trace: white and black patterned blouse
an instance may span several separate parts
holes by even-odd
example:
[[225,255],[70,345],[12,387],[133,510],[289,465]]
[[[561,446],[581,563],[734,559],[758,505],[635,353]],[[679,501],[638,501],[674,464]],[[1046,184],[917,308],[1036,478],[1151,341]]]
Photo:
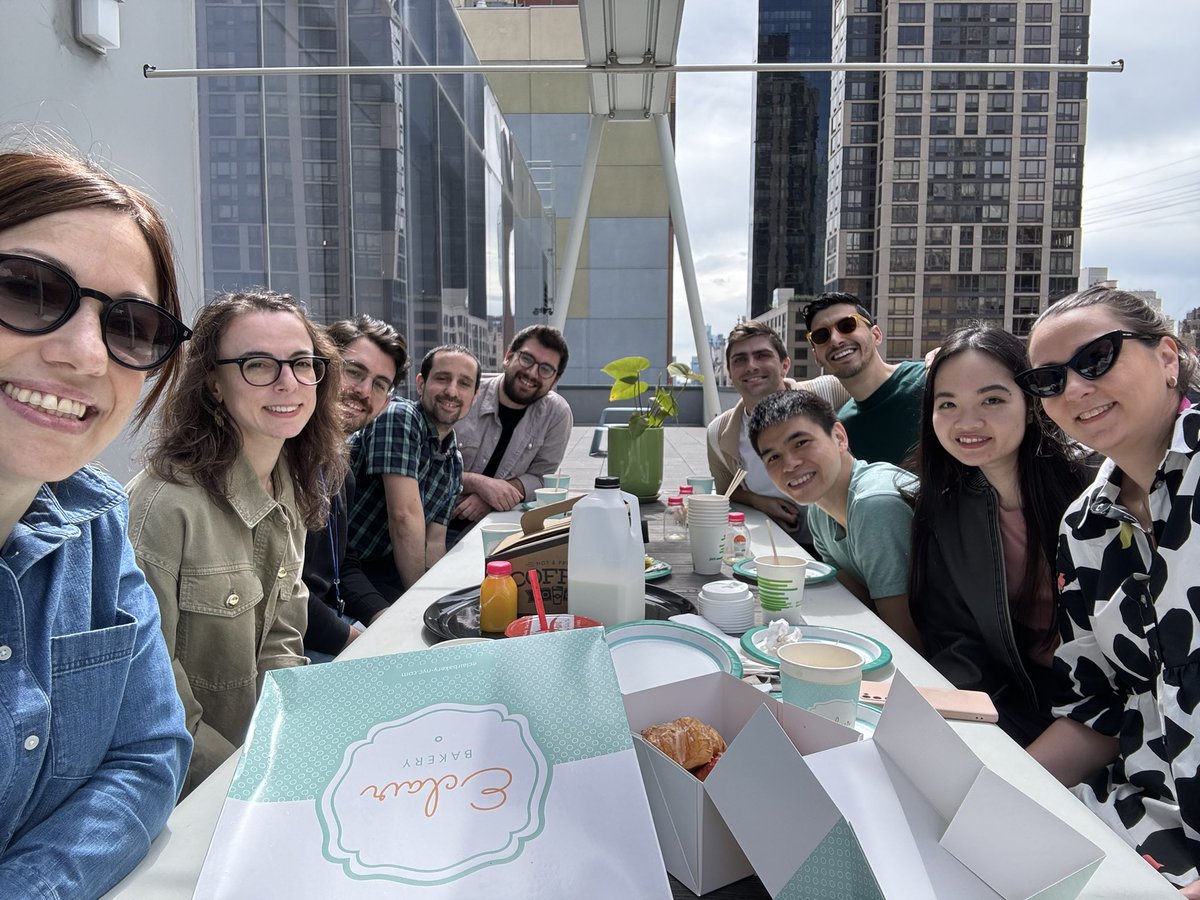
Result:
[[1056,700],[1055,715],[1068,715],[1103,734],[1120,738],[1120,757],[1108,768],[1075,790],[1084,802],[1179,887],[1197,880],[1200,861],[1200,653],[1200,471],[1200,410],[1188,409],[1178,416],[1169,449],[1157,472],[1149,499],[1152,536],[1117,501],[1122,474],[1111,461],[1105,462],[1092,485],[1064,516],[1058,555],[1062,643],[1056,654],[1055,672],[1069,680]]

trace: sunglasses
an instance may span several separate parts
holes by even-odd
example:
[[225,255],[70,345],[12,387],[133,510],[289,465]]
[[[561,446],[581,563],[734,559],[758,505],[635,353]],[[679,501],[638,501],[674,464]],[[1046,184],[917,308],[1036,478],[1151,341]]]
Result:
[[[841,334],[850,334],[856,331],[860,322],[869,328],[874,324],[870,320],[860,314],[854,313],[843,318],[835,323],[833,327]],[[813,346],[820,346],[828,342],[832,336],[832,329],[828,327],[823,327],[807,332],[807,338]]]
[[0,253],[0,324],[18,333],[30,335],[48,334],[63,326],[79,310],[83,296],[101,301],[101,334],[109,357],[122,367],[142,371],[151,370],[163,365],[192,333],[181,321],[154,303],[136,299],[115,299],[99,291],[81,287],[71,275],[56,266],[35,258]]
[[1102,335],[1082,346],[1067,363],[1047,365],[1029,369],[1016,375],[1014,380],[1023,391],[1035,397],[1048,398],[1060,395],[1065,389],[1068,369],[1073,370],[1087,380],[1097,380],[1109,371],[1118,359],[1125,338],[1157,343],[1159,336],[1119,330]]

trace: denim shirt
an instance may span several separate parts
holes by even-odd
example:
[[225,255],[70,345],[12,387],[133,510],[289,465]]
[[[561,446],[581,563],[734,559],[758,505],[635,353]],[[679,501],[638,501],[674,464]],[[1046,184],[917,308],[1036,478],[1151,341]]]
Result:
[[127,535],[127,503],[118,484],[95,470],[83,469],[52,488],[44,484],[0,552],[0,897],[80,897],[101,895],[141,860],[173,809],[192,749],[160,629],[157,602],[136,564]]

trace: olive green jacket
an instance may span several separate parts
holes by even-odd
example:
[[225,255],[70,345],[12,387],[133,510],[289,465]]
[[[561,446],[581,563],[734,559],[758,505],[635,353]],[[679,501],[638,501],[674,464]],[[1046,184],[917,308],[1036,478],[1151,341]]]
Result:
[[138,563],[159,600],[162,627],[195,749],[183,791],[185,796],[243,743],[265,671],[306,664],[301,641],[307,622],[307,590],[300,576],[306,529],[295,508],[293,482],[282,458],[274,471],[278,502],[265,491],[248,462],[240,454],[230,473],[225,503],[214,503],[204,489],[189,481],[179,484],[165,482],[143,470],[126,486],[130,497],[130,536]]

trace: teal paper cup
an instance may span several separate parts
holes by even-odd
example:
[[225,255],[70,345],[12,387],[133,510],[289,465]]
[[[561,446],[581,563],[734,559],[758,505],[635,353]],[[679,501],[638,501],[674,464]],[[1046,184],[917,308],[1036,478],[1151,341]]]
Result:
[[845,647],[815,642],[799,642],[782,645],[778,651],[781,677],[782,699],[786,702],[814,713],[844,726],[853,728],[857,717],[858,700],[861,688],[863,660],[858,653]]

